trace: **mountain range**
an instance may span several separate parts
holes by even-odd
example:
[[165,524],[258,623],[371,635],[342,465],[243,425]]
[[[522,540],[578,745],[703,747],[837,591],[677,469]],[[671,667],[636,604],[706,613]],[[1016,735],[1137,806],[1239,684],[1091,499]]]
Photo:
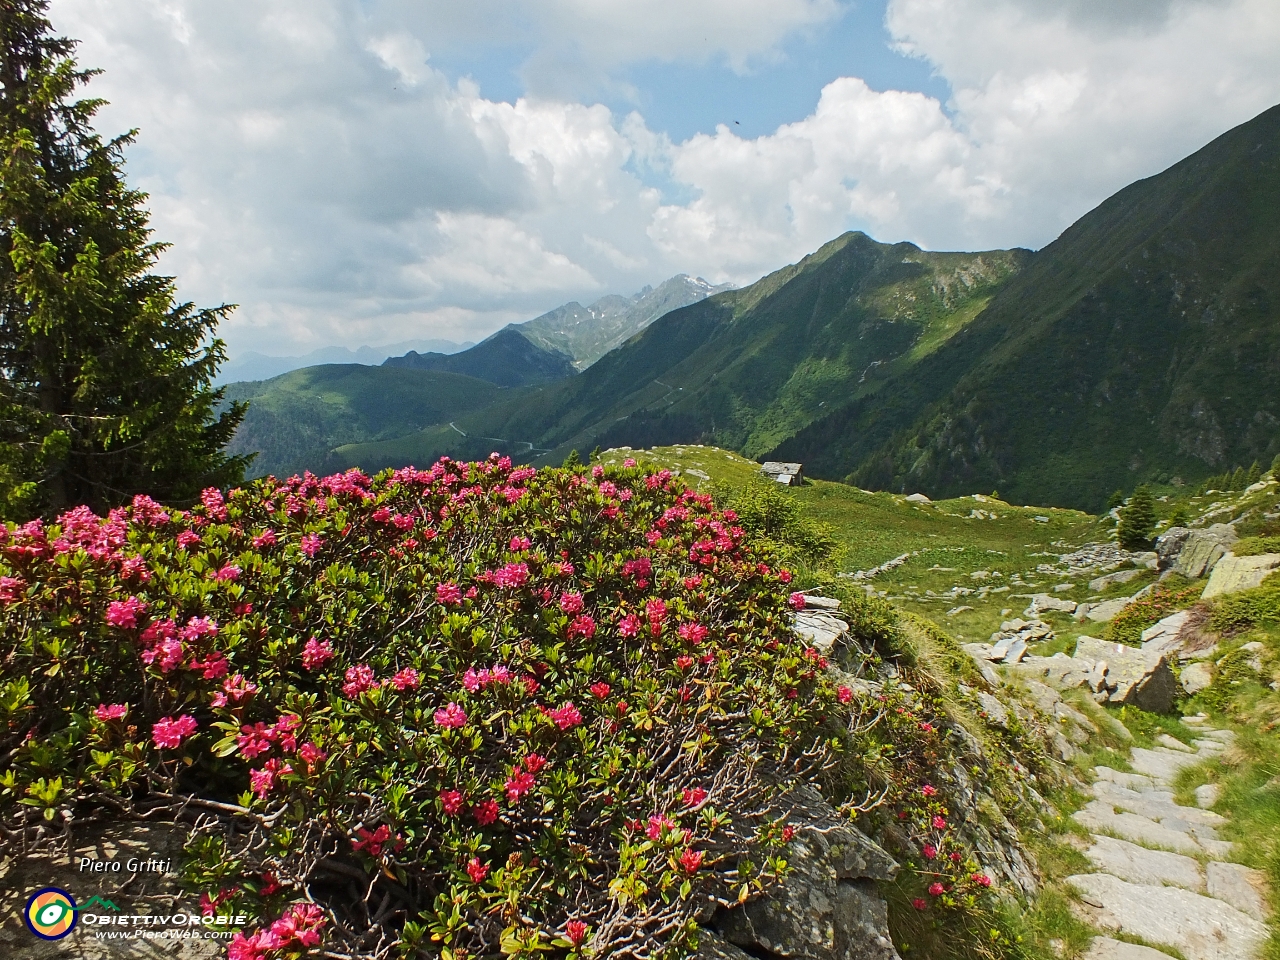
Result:
[[[450,418],[382,437],[371,434],[313,455],[332,465],[384,466],[502,450],[544,463],[575,449],[707,441],[758,458],[801,460],[810,475],[851,481],[867,488],[945,495],[996,488],[1005,499],[1097,509],[1112,491],[1150,480],[1191,481],[1280,453],[1280,107],[1230,131],[1163,173],[1131,185],[1096,207],[1043,249],[940,254],[850,233],[746,288],[717,292],[660,316],[597,359],[590,355],[622,334],[599,332],[605,308],[570,306],[508,329],[577,374],[544,378],[454,405]],[[477,376],[482,367],[463,367],[465,351],[436,369]]]
[[460,343],[443,339],[419,339],[381,346],[362,346],[354,350],[336,346],[324,347],[299,356],[275,356],[249,351],[237,354],[220,369],[216,383],[225,384],[240,381],[266,380],[296,369],[316,365],[333,363],[375,365],[380,364],[389,357],[409,351],[433,351],[445,354],[455,353],[473,347],[473,342],[468,341]]

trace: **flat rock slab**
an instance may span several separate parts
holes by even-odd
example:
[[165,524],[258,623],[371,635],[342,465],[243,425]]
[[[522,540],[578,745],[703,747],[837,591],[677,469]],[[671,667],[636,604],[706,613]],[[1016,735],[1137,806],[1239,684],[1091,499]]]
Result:
[[1129,842],[1105,836],[1095,836],[1091,847],[1085,851],[1085,855],[1099,871],[1130,882],[1155,886],[1171,885],[1202,893],[1206,891],[1206,882],[1197,861],[1189,857],[1167,852],[1151,850]]
[[1109,702],[1132,705],[1151,712],[1164,713],[1172,709],[1177,687],[1176,679],[1165,655],[1087,636],[1082,636],[1077,639],[1074,655],[1075,660],[1089,661],[1100,672],[1102,663],[1106,663],[1105,682],[1110,691]]
[[1202,599],[1258,587],[1268,575],[1280,567],[1280,554],[1268,554],[1238,557],[1231,553],[1226,553],[1215,566],[1202,595]]
[[1097,936],[1091,943],[1089,948],[1082,960],[1169,960],[1170,955],[1149,947]]
[[1194,837],[1188,833],[1162,825],[1148,818],[1132,813],[1115,813],[1110,802],[1095,799],[1072,815],[1073,819],[1091,831],[1098,832],[1108,832],[1135,843],[1171,850],[1184,854],[1195,855],[1205,853],[1205,847]]
[[1095,766],[1094,772],[1098,780],[1109,781],[1138,792],[1155,789],[1155,782],[1147,775],[1122,772],[1106,766]]
[[1166,944],[1177,949],[1189,960],[1245,960],[1256,955],[1270,933],[1264,924],[1227,903],[1178,888],[1130,883],[1106,874],[1069,876],[1068,883],[1079,891],[1082,900],[1088,905],[1091,918],[1099,927],[1135,936],[1152,943]]
[[848,633],[849,627],[846,622],[821,609],[805,609],[795,613],[793,628],[797,635],[807,640],[824,654],[829,654],[837,640]]
[[1092,622],[1108,622],[1128,606],[1133,598],[1127,597],[1109,600],[1087,606],[1085,617]]
[[[1203,809],[1184,807],[1173,802],[1171,792],[1154,790],[1141,793],[1107,781],[1094,784],[1094,793],[1096,797],[1116,807],[1158,821],[1176,820],[1197,827],[1213,828],[1227,822],[1225,817]],[[1197,832],[1189,827],[1183,832]],[[1204,834],[1213,838],[1212,832]]]
[[1156,738],[1158,743],[1168,748],[1190,753],[1195,753],[1194,749],[1181,741],[1168,734],[1162,733]]
[[1235,863],[1211,862],[1206,866],[1208,894],[1229,904],[1239,910],[1260,921],[1265,920],[1268,912],[1263,892],[1266,888],[1266,879],[1262,872]]
[[1202,758],[1196,755],[1160,748],[1150,749],[1135,747],[1131,751],[1130,763],[1135,771],[1149,776],[1160,785],[1171,785],[1178,772],[1182,769],[1198,763]]

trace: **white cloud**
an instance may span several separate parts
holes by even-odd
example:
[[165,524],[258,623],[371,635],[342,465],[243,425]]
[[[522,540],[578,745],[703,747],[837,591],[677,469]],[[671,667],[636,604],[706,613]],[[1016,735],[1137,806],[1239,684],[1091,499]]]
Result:
[[[643,61],[719,62],[739,70],[773,55],[786,36],[820,27],[841,13],[835,0],[307,0],[53,0],[54,25],[82,41],[82,64],[108,68],[91,91],[114,101],[100,116],[103,133],[140,127],[140,143],[130,154],[130,179],[148,192],[158,238],[175,243],[163,264],[197,302],[236,301],[243,306],[222,330],[234,348],[293,354],[319,346],[439,336],[474,338],[569,299],[632,290],[680,271],[743,283],[809,252],[847,228],[861,228],[884,240],[910,239],[936,249],[1042,244],[1118,187],[1159,170],[1280,99],[1280,6],[1264,0],[890,0],[886,22],[901,50],[930,64],[954,91],[947,104],[917,92],[877,91],[853,76],[826,85],[812,114],[752,140],[723,127],[676,144],[636,113],[623,117],[560,93],[615,80],[621,67]],[[511,103],[489,100],[468,80],[452,81],[433,65],[433,52],[448,48],[522,57],[530,94]]]

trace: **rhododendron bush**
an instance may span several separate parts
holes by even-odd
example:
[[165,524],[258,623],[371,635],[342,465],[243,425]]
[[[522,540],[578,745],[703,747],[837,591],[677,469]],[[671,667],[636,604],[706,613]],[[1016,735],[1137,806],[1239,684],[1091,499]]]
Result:
[[[736,520],[665,472],[532,470],[495,456],[479,464],[442,461],[430,469],[261,481],[224,494],[210,489],[189,512],[164,508],[143,497],[101,519],[81,507],[50,523],[0,529],[0,612],[3,616],[0,805],[8,850],[59,837],[76,821],[172,810],[190,826],[188,877],[207,911],[259,917],[230,947],[231,960],[276,960],[322,949],[332,956],[532,954],[649,956],[689,947],[698,911],[755,897],[783,874],[792,829],[779,812],[787,783],[800,775],[823,783],[836,800],[918,801],[919,782],[881,787],[869,765],[851,762],[870,709],[927,742],[930,725],[882,700],[869,708],[828,677],[823,658],[789,631],[789,575],[746,542]],[[955,850],[937,797],[919,827],[946,866]],[[960,861],[940,878],[949,893],[957,881],[976,865]]]

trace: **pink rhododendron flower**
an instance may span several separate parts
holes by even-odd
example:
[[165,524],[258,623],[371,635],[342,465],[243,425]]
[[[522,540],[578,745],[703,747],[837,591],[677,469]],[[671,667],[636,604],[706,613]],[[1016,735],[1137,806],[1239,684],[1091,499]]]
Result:
[[322,908],[315,904],[295,904],[280,918],[271,925],[270,932],[280,940],[282,950],[294,947],[310,948],[319,945],[322,941],[320,930],[326,920]]
[[109,705],[101,704],[95,708],[94,713],[95,717],[100,721],[107,722],[122,719],[126,714],[129,708],[124,704],[115,704]]
[[679,627],[677,632],[679,637],[686,642],[692,645],[697,646],[707,637],[709,632],[708,628],[701,624],[693,622],[683,624]]
[[547,765],[547,759],[541,755],[533,753],[525,757],[522,762],[523,766],[531,773],[536,774]]
[[26,582],[20,578],[7,576],[0,576],[0,601],[7,604],[16,602],[20,600],[27,586]]
[[935,796],[938,791],[934,786],[927,784],[921,787],[921,791],[922,795],[927,798]]
[[200,671],[203,679],[210,680],[221,678],[227,675],[229,668],[225,655],[220,651],[212,651],[203,658],[192,660],[188,665],[190,669]]
[[585,922],[578,920],[570,920],[565,925],[565,935],[572,945],[576,947],[581,946],[585,939],[588,930],[588,926]]
[[645,535],[645,539],[650,546],[656,545],[661,539],[661,533],[657,530],[650,530]]
[[214,577],[215,580],[221,582],[233,582],[238,579],[242,572],[241,568],[235,565],[227,564],[218,570]]
[[405,667],[390,678],[390,683],[398,689],[402,691],[412,689],[416,689],[420,683],[420,678],[418,672],[413,667]]
[[524,586],[529,580],[529,570],[526,563],[520,562],[505,565],[490,575],[491,582],[496,586],[506,588],[518,588]]
[[637,465],[637,461],[633,458],[625,458],[623,464],[624,468],[635,468]]
[[268,952],[278,950],[282,945],[280,939],[268,929],[262,929],[246,938],[243,933],[236,933],[233,940],[228,946],[227,960],[267,960]]
[[922,849],[922,854],[927,860],[931,860],[935,859],[937,855],[937,851],[936,847],[930,844],[926,844]]
[[584,614],[575,618],[567,628],[566,635],[567,639],[574,639],[580,637],[585,639],[589,639],[593,637],[596,631],[596,625],[594,620],[590,615]]
[[935,882],[928,887],[928,892],[931,896],[936,897],[941,896],[946,890],[940,882]]
[[649,818],[646,830],[646,836],[651,840],[659,840],[662,834],[663,829],[671,830],[676,827],[676,823],[665,816],[654,815]]
[[381,523],[386,523],[392,518],[392,511],[383,505],[372,512],[371,517],[374,522]]
[[841,685],[837,687],[837,698],[840,703],[849,703],[853,698],[853,692],[849,687]]
[[570,700],[560,707],[546,712],[548,716],[560,730],[567,730],[581,723],[582,717],[580,712]]
[[108,604],[105,618],[108,624],[121,629],[136,629],[138,615],[146,611],[147,605],[136,597],[130,597],[123,601],[114,601]]
[[699,787],[685,788],[682,791],[682,801],[685,807],[696,807],[703,803],[708,795],[706,789]]
[[252,544],[255,549],[260,549],[267,546],[274,546],[277,542],[277,538],[273,529],[268,527],[252,539]]
[[317,534],[311,533],[303,536],[299,543],[301,551],[309,558],[313,558],[319,552],[323,545],[324,541]]
[[261,721],[253,725],[242,725],[241,733],[237,735],[237,749],[247,759],[252,759],[257,756],[270,751],[272,747],[272,736],[269,732],[266,724]]
[[603,699],[609,695],[611,688],[609,684],[602,682],[596,682],[589,687],[590,692],[599,699]]
[[990,877],[984,874],[978,873],[973,873],[970,878],[973,882],[985,888],[990,887],[992,882]]
[[569,591],[561,594],[559,601],[559,607],[561,611],[567,614],[575,614],[581,612],[584,607],[584,601],[582,595],[575,591]]
[[163,749],[175,749],[179,747],[184,739],[194,733],[198,727],[197,721],[191,715],[183,715],[175,719],[166,716],[153,725],[152,739],[156,746]]
[[370,857],[376,858],[380,857],[384,846],[388,844],[391,838],[390,828],[385,824],[381,824],[373,832],[360,827],[357,832],[359,840],[352,844],[353,850],[366,852]]
[[924,899],[918,898],[914,898],[912,901],[912,906],[919,911],[925,911],[928,907],[928,903]]
[[677,668],[682,671],[685,671],[693,667],[695,661],[693,657],[686,655],[680,655],[674,661]]
[[212,898],[206,893],[202,893],[199,900],[202,916],[209,917],[215,916],[218,909],[223,903],[233,898],[239,889],[234,887],[220,890],[218,894]]
[[327,757],[327,753],[311,742],[306,742],[299,747],[298,752],[298,756],[310,768],[314,768]]
[[496,821],[499,814],[499,808],[497,802],[491,799],[487,799],[475,805],[472,811],[474,817],[477,823],[481,826],[486,826]]
[[703,583],[703,578],[701,574],[683,578],[683,585],[686,590],[693,591],[699,589]]
[[344,676],[345,682],[341,688],[344,695],[349,699],[355,699],[360,695],[378,686],[374,672],[368,665],[360,664],[347,669]]
[[791,608],[798,611],[806,609],[807,601],[805,594],[798,592],[794,592],[790,594],[788,602]]
[[445,814],[451,817],[456,815],[460,812],[464,805],[465,799],[462,793],[456,790],[444,790],[439,795]]
[[597,464],[592,466],[591,472],[594,479],[600,479],[604,474],[604,469],[602,465]]
[[692,874],[697,872],[701,867],[704,855],[703,851],[699,851],[688,849],[683,852],[679,859],[679,863],[686,873]]
[[221,492],[216,488],[205,488],[201,495],[201,501],[212,518],[218,520],[226,520],[228,515]]
[[304,647],[302,657],[302,664],[307,671],[315,671],[334,658],[335,654],[328,640],[320,640],[313,636],[307,642]]
[[225,706],[229,703],[239,704],[255,693],[259,689],[256,685],[246,680],[243,675],[238,673],[224,681],[221,691],[214,694],[213,705],[218,707]]
[[535,785],[536,780],[533,774],[521,768],[516,768],[506,781],[504,786],[509,802],[516,803]]
[[281,764],[279,760],[273,758],[266,763],[263,768],[250,771],[250,788],[262,800],[276,785],[277,777],[293,772],[289,764]]
[[793,838],[796,832],[793,826],[788,825],[783,828],[781,836],[784,843],[789,843]]
[[664,601],[658,597],[647,601],[645,608],[645,614],[650,626],[650,633],[654,636],[660,635],[668,614],[667,607]]
[[637,636],[640,631],[641,625],[639,617],[633,613],[623,618],[619,623],[617,629],[620,635],[628,638]]
[[465,725],[467,721],[467,716],[463,708],[456,703],[450,702],[446,706],[435,711],[434,720],[437,726],[448,729],[459,728]]
[[789,584],[792,579],[792,573],[788,570],[783,569],[778,571],[778,576],[782,583]]
[[192,617],[181,630],[181,634],[184,640],[194,643],[203,638],[215,636],[218,631],[218,625],[216,621],[206,617]]
[[934,816],[932,820],[932,825],[934,829],[943,830],[947,828],[947,821],[941,816]]
[[529,538],[522,536],[516,536],[511,538],[508,546],[510,551],[515,552],[528,551],[531,546],[531,542]]
[[472,857],[466,867],[466,871],[473,882],[477,884],[481,883],[489,873],[489,866],[483,863],[476,857]]

